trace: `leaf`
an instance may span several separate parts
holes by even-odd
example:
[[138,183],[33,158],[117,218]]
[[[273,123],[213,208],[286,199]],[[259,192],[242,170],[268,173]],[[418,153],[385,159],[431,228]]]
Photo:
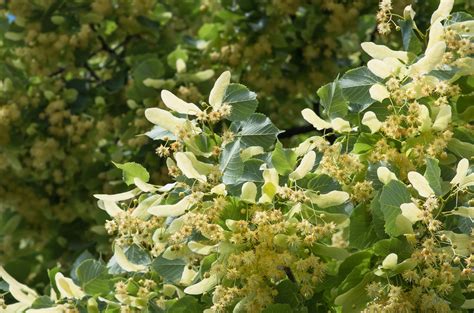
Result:
[[176,301],[174,304],[172,304],[166,312],[169,313],[202,313],[204,309],[197,299],[191,296],[184,296]]
[[312,252],[316,255],[323,256],[338,260],[343,260],[349,256],[350,255],[348,251],[346,249],[337,247],[329,246],[322,244],[318,243],[314,243],[311,248]]
[[275,287],[278,292],[277,296],[275,297],[275,301],[278,303],[288,304],[294,307],[298,305],[299,301],[298,297],[299,293],[298,292],[298,288],[297,284],[287,279],[286,279],[282,281]]
[[232,184],[238,181],[244,170],[244,165],[241,158],[240,153],[240,141],[239,139],[226,145],[223,150],[220,157],[220,169],[223,173],[222,181],[226,184]]
[[36,309],[49,308],[54,306],[54,302],[47,296],[41,296],[37,298],[36,298],[34,302],[31,305],[31,309]]
[[321,104],[324,109],[324,112],[329,118],[333,119],[337,117],[346,117],[348,110],[348,101],[345,99],[338,81],[337,80],[323,86],[318,89],[317,93],[320,98]]
[[137,163],[133,162],[129,162],[121,164],[113,162],[115,166],[123,171],[123,178],[124,182],[128,185],[130,185],[134,184],[134,178],[138,178],[144,182],[148,182],[150,177],[150,176],[147,170],[141,165]]
[[154,269],[159,275],[163,277],[165,281],[168,281],[173,283],[177,283],[180,281],[185,265],[186,267],[186,262],[180,259],[170,260],[166,259],[161,256],[157,257],[150,266]]
[[361,312],[365,305],[370,299],[367,294],[366,286],[370,280],[371,282],[372,274],[368,274],[364,276],[363,280],[354,287],[342,294],[338,295],[334,301],[336,305],[342,306],[342,312],[346,313],[349,312]]
[[384,218],[385,222],[385,230],[388,235],[396,237],[400,235],[413,232],[411,224],[401,213],[400,204],[411,202],[410,194],[406,186],[399,181],[391,180],[388,184],[383,187],[379,200]]
[[381,82],[381,79],[370,72],[370,71],[366,66],[354,69],[347,71],[345,75],[339,80],[339,83],[343,93],[344,97],[352,104],[354,104],[354,108],[356,112],[360,112],[364,110],[376,101],[370,97],[369,89],[375,84]]
[[256,146],[262,146],[266,150],[270,148],[275,141],[276,137],[280,132],[278,128],[271,122],[269,118],[262,114],[254,113],[246,120],[241,122],[241,131],[236,135],[241,138],[241,142],[245,147]]
[[321,174],[311,179],[308,183],[307,188],[314,191],[318,191],[323,194],[328,193],[332,191],[339,190],[341,190],[341,187],[339,183],[335,180],[329,176],[325,174]]
[[284,149],[281,142],[277,141],[276,145],[271,157],[272,163],[276,169],[279,175],[283,176],[287,175],[292,172],[295,166],[297,161],[297,157],[294,151],[290,149]]
[[225,91],[224,97],[221,103],[226,103],[232,106],[231,114],[227,119],[231,121],[242,121],[246,119],[254,113],[257,107],[258,103],[256,99],[256,94],[248,90],[248,88],[243,85],[239,84],[230,84]]
[[461,157],[471,159],[474,155],[474,144],[468,143],[455,138],[452,138],[448,143],[448,149],[455,154]]
[[404,50],[407,51],[411,52],[415,54],[419,54],[420,53],[422,49],[420,41],[418,39],[415,34],[413,30],[413,20],[405,20],[399,19],[398,22],[401,31]]
[[441,175],[441,171],[438,165],[438,161],[434,159],[428,158],[426,161],[426,169],[424,175],[424,176],[427,180],[430,186],[436,194],[437,196],[442,195],[442,189],[441,182],[442,184]]
[[108,272],[106,267],[100,262],[92,259],[89,259],[84,261],[80,264],[76,270],[76,274],[81,287],[86,293],[94,296],[97,295],[104,295],[108,294],[111,290],[111,285]]
[[372,217],[366,205],[358,205],[352,212],[350,217],[349,232],[349,242],[351,246],[361,249],[363,249],[369,246],[378,240],[377,236],[374,230],[372,222]]
[[388,239],[384,239],[379,241],[373,245],[372,249],[376,255],[382,256],[386,256],[391,253],[394,253],[398,255],[400,259],[405,259],[411,256],[412,252],[412,247],[405,238],[401,237],[403,239],[392,238]]

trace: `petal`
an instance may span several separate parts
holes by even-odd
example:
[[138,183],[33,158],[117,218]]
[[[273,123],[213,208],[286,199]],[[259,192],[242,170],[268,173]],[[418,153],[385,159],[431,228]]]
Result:
[[371,59],[367,64],[368,69],[374,74],[379,77],[384,79],[392,75],[392,71],[390,66],[387,65],[384,61],[376,59]]
[[370,87],[369,91],[371,98],[377,101],[381,102],[385,99],[389,98],[390,97],[390,93],[384,85],[380,84],[375,84]]
[[417,13],[413,10],[412,5],[407,5],[404,9],[403,15],[404,19],[409,19],[413,20],[416,14]]
[[435,23],[431,25],[429,34],[429,38],[427,48],[428,49],[432,48],[435,44],[441,41],[443,41],[444,35],[444,28],[440,21],[436,21]]
[[247,182],[242,185],[241,194],[241,199],[244,201],[252,203],[255,203],[257,192],[257,188],[254,182]]
[[166,217],[173,216],[171,217],[179,216],[185,213],[188,208],[192,205],[191,196],[189,195],[183,198],[178,202],[176,204],[168,205],[170,204],[152,206],[148,209],[148,213],[158,217]]
[[362,49],[370,56],[375,59],[383,60],[384,58],[391,57],[396,58],[406,63],[408,62],[408,53],[404,51],[396,51],[389,48],[383,45],[378,45],[372,42],[365,42],[361,44]]
[[279,186],[279,178],[278,173],[275,168],[271,168],[269,169],[265,169],[263,172],[263,177],[265,182],[262,187],[262,194],[259,200],[259,203],[270,203],[275,195]]
[[377,168],[377,174],[378,178],[382,183],[387,184],[392,180],[397,180],[397,179],[396,175],[387,168],[388,167],[381,167]]
[[180,58],[179,57],[176,61],[176,69],[178,73],[182,73],[186,71],[186,64],[184,60]]
[[8,285],[9,291],[14,298],[21,303],[30,306],[35,300],[38,296],[36,292],[27,286],[20,283],[10,275],[6,271],[1,265],[0,267],[0,278],[4,280]]
[[398,260],[398,255],[394,253],[390,253],[392,254],[387,255],[385,259],[383,260],[382,264],[382,268],[387,269],[393,269],[396,267]]
[[321,208],[325,208],[333,206],[340,205],[347,201],[349,199],[349,195],[347,192],[339,191],[330,191],[332,192],[311,197],[311,201],[314,202],[317,206]]
[[441,131],[445,130],[448,126],[448,125],[451,121],[452,114],[450,105],[445,105],[440,108],[440,109],[434,123],[432,127],[434,130]]
[[161,93],[161,98],[165,105],[170,109],[180,114],[195,115],[201,112],[202,112],[195,104],[186,102],[179,98],[171,92],[167,90],[162,90]]
[[433,191],[425,177],[418,173],[413,171],[412,171],[408,173],[408,179],[412,185],[414,189],[418,192],[420,196],[427,198],[430,196],[434,195],[434,191]]
[[446,49],[446,44],[443,40],[435,44],[431,47],[425,51],[425,56],[420,59],[414,64],[410,66],[409,75],[419,75],[428,73],[437,67],[441,63],[444,53]]
[[301,113],[302,113],[303,118],[309,123],[313,125],[317,130],[328,129],[326,128],[331,128],[331,124],[325,121],[318,116],[313,110],[309,109],[303,109]]
[[106,194],[94,194],[93,196],[98,199],[100,200],[107,201],[111,201],[116,202],[128,200],[133,198],[140,193],[140,190],[137,188],[130,191],[125,192],[117,194],[110,195]]
[[415,204],[411,202],[412,203],[404,203],[400,205],[400,208],[402,212],[402,215],[406,217],[411,223],[414,223],[420,220],[420,219],[422,212]]
[[194,241],[190,241],[188,244],[188,248],[193,252],[202,255],[208,255],[212,252],[216,250],[217,246],[218,245],[205,245],[201,243]]
[[441,21],[447,18],[451,12],[453,8],[454,2],[454,0],[441,0],[437,10],[434,11],[431,17],[430,23],[432,24],[436,21]]
[[421,123],[419,127],[420,131],[425,132],[431,129],[432,121],[431,121],[429,109],[424,105],[420,105],[419,109],[420,107],[419,119]]
[[241,156],[242,161],[244,161],[244,162],[249,159],[256,155],[259,155],[264,153],[264,151],[263,147],[259,146],[250,146],[250,147],[243,149],[240,154]]
[[148,213],[148,209],[153,206],[158,205],[163,200],[164,196],[164,195],[159,194],[155,194],[147,198],[139,203],[137,207],[133,210],[131,216],[139,219],[146,220],[149,218],[150,214]]
[[226,185],[222,183],[218,185],[217,185],[210,190],[210,192],[215,194],[220,195],[227,196]]
[[331,121],[331,127],[337,132],[342,133],[349,132],[351,131],[351,127],[349,122],[341,118],[336,118]]
[[139,178],[135,176],[134,181],[135,186],[143,192],[152,192],[157,190],[157,188],[153,185],[145,182]]
[[[197,275],[199,273],[195,271],[189,266],[184,266],[183,272],[179,283],[186,286],[191,284]],[[175,288],[177,287],[172,286]]]
[[293,172],[289,174],[289,178],[293,180],[298,180],[304,177],[313,168],[316,158],[316,154],[314,151],[310,151],[303,157],[299,165]]
[[213,108],[215,110],[219,107],[221,106],[225,92],[229,84],[230,84],[231,74],[229,71],[225,71],[219,76],[210,92],[209,99],[209,103]]
[[171,132],[176,133],[177,129],[183,127],[187,120],[185,119],[176,117],[168,111],[157,108],[149,108],[145,110],[145,115],[146,119],[152,123],[161,127]]
[[105,210],[110,217],[115,217],[124,212],[117,204],[116,202],[108,200],[99,200],[98,203],[99,208]]
[[378,132],[382,125],[382,123],[378,120],[376,115],[374,112],[370,111],[369,111],[365,113],[362,119],[362,124],[368,126],[371,131],[372,134]]
[[63,273],[58,272],[55,276],[55,282],[60,293],[62,298],[71,298],[80,299],[84,297],[85,295],[81,288],[74,283],[71,278],[64,277]]
[[182,172],[185,176],[192,179],[196,179],[203,182],[206,182],[207,180],[206,176],[200,173],[194,168],[193,163],[186,153],[180,152],[176,152],[175,155],[177,166]]
[[464,158],[457,164],[456,174],[450,183],[453,185],[460,184],[467,174],[469,169],[469,163],[468,159]]
[[118,265],[124,270],[128,272],[143,272],[147,270],[147,266],[139,264],[135,264],[129,261],[125,254],[123,250],[118,244],[114,245],[114,257]]
[[327,145],[327,142],[323,137],[319,136],[313,136],[311,137],[310,137],[305,140],[294,149],[294,151],[297,156],[301,156],[318,147],[322,146]]
[[215,286],[218,284],[218,279],[217,275],[212,275],[208,278],[205,278],[196,284],[190,286],[184,289],[185,294],[196,295],[202,294],[210,290]]

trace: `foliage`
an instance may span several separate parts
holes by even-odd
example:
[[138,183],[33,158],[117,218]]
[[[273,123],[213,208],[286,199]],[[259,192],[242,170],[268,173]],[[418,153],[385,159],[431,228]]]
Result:
[[[58,258],[64,264],[85,249],[107,253],[109,248],[102,225],[107,215],[96,212],[91,194],[123,191],[120,181],[121,173],[110,161],[121,164],[134,160],[151,169],[150,176],[155,183],[167,181],[165,166],[154,156],[147,136],[137,136],[149,130],[143,109],[160,105],[159,92],[163,88],[171,90],[186,101],[198,101],[209,91],[214,73],[232,67],[235,79],[247,82],[252,89],[260,91],[260,107],[281,129],[301,124],[299,109],[315,103],[314,88],[326,83],[339,70],[360,62],[357,50],[359,42],[370,38],[375,25],[371,12],[376,8],[376,1],[217,1],[96,0],[48,1],[11,0],[0,2],[2,13],[0,21],[0,86],[0,184],[1,210],[7,230],[1,237],[1,261],[32,279],[43,280],[47,277],[34,278],[36,274],[45,272],[44,268],[31,266],[39,258],[43,267],[54,266]],[[148,136],[159,139],[161,129],[154,129]],[[234,84],[236,95],[243,89]],[[232,115],[239,111],[235,105]],[[242,109],[248,105],[241,102]]]
[[[51,307],[50,312],[65,311],[110,312],[467,312],[473,309],[472,201],[474,173],[469,161],[472,157],[472,117],[462,100],[472,95],[472,40],[473,18],[465,13],[451,13],[452,1],[444,0],[433,14],[429,33],[424,35],[417,29],[412,8],[406,7],[402,25],[408,21],[416,33],[410,40],[426,41],[427,49],[396,50],[369,42],[362,43],[362,49],[372,58],[365,67],[352,70],[318,91],[323,105],[319,114],[307,108],[302,111],[303,118],[320,132],[292,148],[286,148],[276,139],[280,131],[265,115],[256,112],[255,95],[244,86],[231,83],[230,72],[223,72],[216,81],[207,100],[198,105],[184,101],[165,90],[160,93],[166,108],[147,108],[143,114],[155,127],[157,151],[166,161],[168,172],[175,182],[163,185],[149,183],[149,173],[138,163],[115,164],[123,170],[123,181],[132,188],[119,194],[95,194],[99,205],[110,217],[104,227],[113,237],[114,254],[107,264],[84,256],[67,279],[56,269],[51,270],[51,296],[38,296],[37,292],[18,282],[0,266],[0,274],[6,284],[2,285],[18,302],[6,306],[7,313]],[[381,12],[393,18],[388,1],[381,1]]]

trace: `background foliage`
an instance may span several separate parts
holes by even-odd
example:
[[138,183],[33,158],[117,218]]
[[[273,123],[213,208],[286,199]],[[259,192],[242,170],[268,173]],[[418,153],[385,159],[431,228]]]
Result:
[[[121,173],[109,160],[121,163],[131,160],[138,161],[151,170],[152,181],[156,183],[166,180],[160,161],[147,143],[148,136],[135,136],[149,130],[144,115],[144,108],[160,105],[159,92],[163,87],[169,89],[185,100],[198,101],[208,92],[217,73],[231,67],[235,78],[259,92],[260,110],[268,114],[280,129],[290,129],[289,134],[305,131],[298,113],[302,108],[318,106],[317,88],[332,79],[343,69],[364,63],[359,48],[360,42],[376,38],[374,14],[377,8],[377,1],[230,1],[76,0],[72,1],[48,0],[2,0],[0,63],[0,211],[0,260],[23,281],[45,281],[44,267],[50,267],[58,261],[66,265],[84,250],[108,252],[109,246],[102,226],[106,215],[97,209],[90,195],[94,193],[109,193],[122,190]],[[423,12],[432,12],[438,1],[421,1],[415,4],[420,28],[430,19]],[[459,1],[457,7],[469,11],[468,2]],[[405,3],[397,3],[402,9]]]

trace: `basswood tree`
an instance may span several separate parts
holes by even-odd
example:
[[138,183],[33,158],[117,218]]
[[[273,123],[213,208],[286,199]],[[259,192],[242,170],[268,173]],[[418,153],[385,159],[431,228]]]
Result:
[[37,264],[52,267],[59,258],[63,264],[86,249],[110,253],[103,225],[106,215],[96,210],[91,194],[121,192],[120,172],[109,160],[120,164],[133,160],[145,164],[155,182],[167,181],[166,169],[153,152],[147,136],[139,136],[147,131],[148,124],[143,114],[145,108],[160,105],[159,92],[165,87],[187,101],[198,103],[212,86],[209,80],[231,66],[234,76],[260,92],[261,111],[269,113],[279,127],[291,128],[300,124],[299,109],[313,105],[315,97],[313,90],[333,78],[339,70],[360,62],[356,47],[373,34],[376,1],[216,1],[96,0],[47,1],[11,0],[1,1],[0,34],[0,192],[1,204],[0,261],[24,274],[24,278],[35,279],[35,273],[45,273],[44,268],[33,266],[32,260],[42,260]]
[[[50,270],[51,285],[48,296],[39,296],[36,291],[18,282],[1,267],[0,272],[6,288],[18,302],[4,306],[7,312],[100,312],[442,312],[467,312],[473,309],[473,240],[472,233],[474,172],[469,160],[473,157],[472,119],[473,19],[468,13],[451,13],[453,1],[443,0],[432,16],[429,31],[425,36],[416,26],[414,10],[408,5],[398,23],[404,39],[404,50],[397,50],[365,41],[361,49],[372,58],[366,66],[353,69],[318,90],[321,101],[321,112],[304,109],[301,116],[321,134],[306,139],[293,148],[286,148],[276,139],[280,131],[265,114],[256,113],[256,95],[241,84],[231,83],[231,72],[222,72],[207,97],[197,104],[183,100],[164,88],[160,93],[166,108],[148,108],[144,113],[147,120],[155,125],[152,130],[159,155],[164,158],[173,183],[162,185],[152,184],[146,168],[135,162],[118,164],[129,191],[116,194],[95,194],[99,205],[110,217],[104,227],[113,237],[114,256],[106,262],[86,257],[78,262],[68,279],[56,268]],[[381,23],[395,23],[389,1],[381,1]],[[426,44],[421,53],[415,47]]]

